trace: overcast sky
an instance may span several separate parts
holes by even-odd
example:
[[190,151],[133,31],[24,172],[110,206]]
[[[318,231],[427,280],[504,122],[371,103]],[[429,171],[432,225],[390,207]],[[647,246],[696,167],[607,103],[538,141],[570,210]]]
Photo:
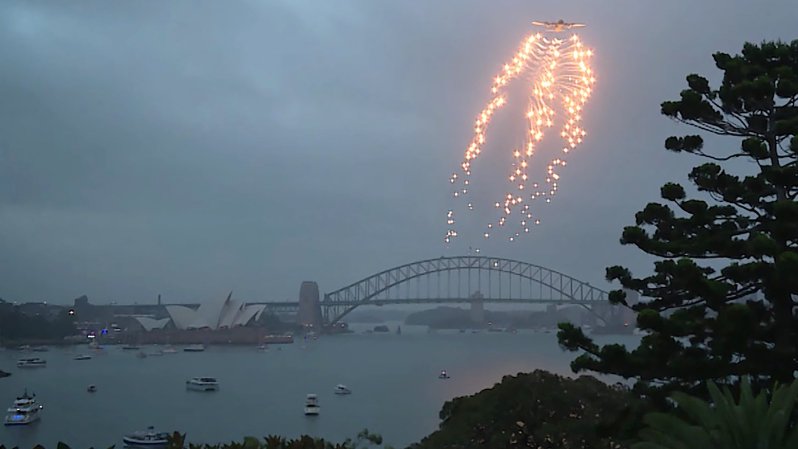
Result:
[[[590,1],[476,0],[50,1],[5,1],[0,2],[0,293],[6,300],[67,302],[86,293],[92,302],[151,302],[159,292],[170,302],[207,301],[233,291],[236,298],[253,301],[296,299],[301,280],[318,280],[322,291],[330,291],[389,267],[430,257],[466,254],[470,246],[482,248],[482,254],[515,258],[556,269],[605,288],[604,267],[623,263],[641,275],[651,269],[650,258],[617,243],[623,226],[633,223],[633,214],[658,196],[659,186],[669,180],[683,181],[696,160],[664,151],[662,143],[669,134],[692,132],[659,115],[659,102],[677,97],[687,73],[699,72],[717,79],[710,54],[716,51],[737,52],[745,41],[797,38],[798,8],[793,1]],[[445,211],[452,206],[448,177],[460,162],[477,112],[488,98],[491,79],[531,28],[530,21],[561,18],[589,23],[580,35],[595,51],[596,89],[583,114],[588,138],[569,159],[556,200],[539,212],[545,221],[519,243],[464,234],[452,247],[444,247]],[[501,194],[510,148],[519,137],[504,135],[499,124],[486,149],[498,163],[484,166],[483,194]],[[510,113],[497,116],[496,122],[519,119]]]

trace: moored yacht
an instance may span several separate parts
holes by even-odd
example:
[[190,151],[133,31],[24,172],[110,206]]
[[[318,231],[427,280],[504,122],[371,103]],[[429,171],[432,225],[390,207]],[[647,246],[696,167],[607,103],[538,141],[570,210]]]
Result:
[[306,399],[304,410],[304,414],[310,416],[314,416],[318,415],[320,411],[320,407],[318,401],[317,394],[307,394]]
[[190,345],[185,347],[183,350],[186,352],[200,352],[205,351],[205,346],[202,344],[193,344],[195,345]]
[[29,368],[46,367],[46,360],[36,357],[38,358],[26,358],[20,359],[17,363],[17,367],[22,368]]
[[440,379],[449,379],[450,377],[447,372],[446,370],[441,370],[441,371],[438,377]]
[[77,360],[89,360],[92,358],[91,355],[85,354],[81,354],[76,356],[72,359]]
[[186,381],[186,387],[188,390],[199,391],[217,391],[219,388],[219,384],[217,379],[212,377],[195,377]]
[[35,394],[29,395],[26,389],[22,396],[17,397],[12,406],[7,409],[7,413],[4,420],[4,425],[24,425],[29,424],[39,419],[40,417],[39,413],[43,407],[36,403]]
[[350,389],[346,386],[342,384],[338,384],[335,388],[334,393],[340,395],[347,395],[351,394],[351,389]]
[[155,432],[154,427],[153,426],[149,426],[146,431],[138,431],[128,434],[123,437],[123,441],[128,447],[147,448],[164,448],[168,446],[168,440],[169,434],[165,432]]

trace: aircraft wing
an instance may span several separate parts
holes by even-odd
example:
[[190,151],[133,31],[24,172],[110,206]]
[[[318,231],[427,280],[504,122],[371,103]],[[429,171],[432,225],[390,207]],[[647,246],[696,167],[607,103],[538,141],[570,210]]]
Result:
[[569,28],[579,28],[586,27],[586,24],[580,23],[573,23],[569,25]]
[[546,22],[536,21],[532,21],[532,24],[538,26],[550,26],[551,24],[552,23]]

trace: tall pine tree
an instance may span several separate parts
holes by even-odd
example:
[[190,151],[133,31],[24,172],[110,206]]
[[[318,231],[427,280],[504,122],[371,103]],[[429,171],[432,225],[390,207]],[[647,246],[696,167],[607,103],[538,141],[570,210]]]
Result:
[[[661,188],[662,203],[651,203],[635,215],[636,226],[625,227],[620,241],[657,257],[652,275],[637,279],[626,267],[608,267],[605,277],[639,293],[648,300],[632,306],[638,313],[637,326],[647,334],[633,351],[616,344],[599,346],[572,324],[561,324],[558,339],[564,348],[583,353],[572,362],[572,370],[612,374],[636,380],[635,388],[642,393],[661,395],[675,389],[702,394],[706,379],[729,383],[747,373],[758,385],[792,381],[798,371],[798,283],[798,55],[798,40],[791,43],[767,42],[760,45],[746,44],[740,55],[714,54],[715,65],[724,73],[721,86],[714,90],[706,78],[694,74],[687,76],[688,89],[682,91],[680,100],[663,102],[660,110],[665,116],[713,135],[733,137],[738,142],[724,151],[709,150],[699,134],[668,138],[665,143],[666,150],[689,153],[709,160],[691,171],[688,178],[708,201],[687,198],[684,187],[670,182]],[[619,290],[610,293],[612,303],[627,305],[623,291]],[[735,174],[741,168],[747,171],[743,176]]]

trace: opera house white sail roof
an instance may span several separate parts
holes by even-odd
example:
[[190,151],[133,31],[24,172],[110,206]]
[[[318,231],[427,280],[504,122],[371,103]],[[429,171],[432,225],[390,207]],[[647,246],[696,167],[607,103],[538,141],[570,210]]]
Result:
[[137,318],[140,324],[147,330],[162,328],[171,320],[175,327],[180,330],[191,329],[201,329],[205,328],[214,329],[228,328],[247,325],[251,320],[257,320],[265,309],[265,305],[249,305],[231,298],[232,292],[222,301],[212,301],[201,304],[199,308],[195,309],[185,306],[171,305],[165,307],[171,319],[156,320],[151,318]]

